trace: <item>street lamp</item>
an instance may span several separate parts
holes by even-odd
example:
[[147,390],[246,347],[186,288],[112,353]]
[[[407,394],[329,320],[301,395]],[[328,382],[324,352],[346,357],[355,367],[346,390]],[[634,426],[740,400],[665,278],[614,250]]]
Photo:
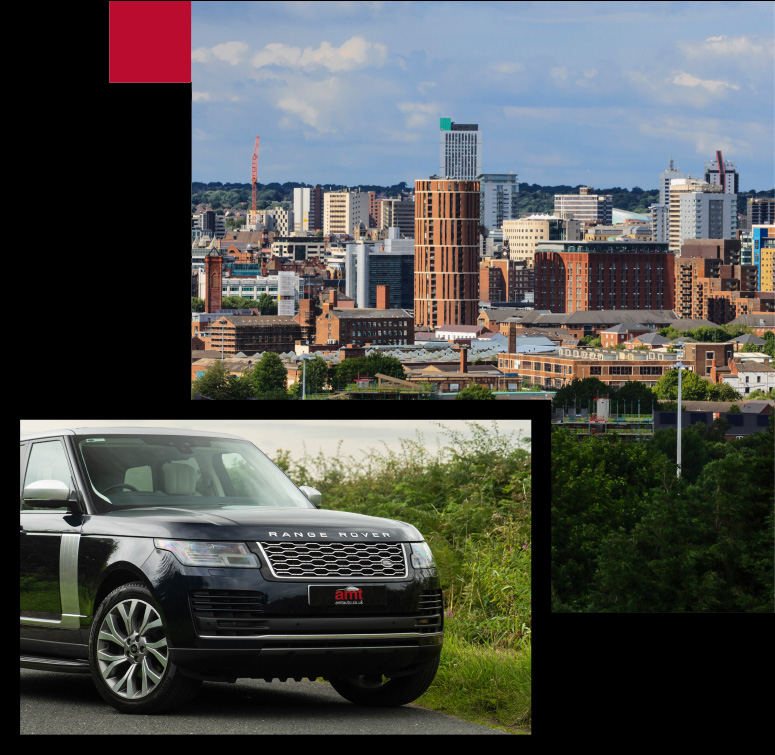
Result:
[[306,400],[306,387],[305,383],[306,379],[306,361],[315,359],[315,357],[310,354],[301,354],[294,359],[298,360],[302,360],[303,364],[303,378],[302,385],[303,387],[302,400]]
[[678,391],[677,444],[677,477],[680,478],[681,474],[681,370],[685,367],[682,363],[684,343],[679,341],[675,345],[677,349],[678,359],[676,366],[678,370]]

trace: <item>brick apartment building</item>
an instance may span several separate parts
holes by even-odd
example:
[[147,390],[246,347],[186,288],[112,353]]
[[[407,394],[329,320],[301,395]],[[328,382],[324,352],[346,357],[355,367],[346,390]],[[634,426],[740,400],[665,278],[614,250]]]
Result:
[[[523,382],[556,389],[568,384],[573,380],[594,377],[613,387],[619,387],[626,382],[635,381],[652,388],[668,370],[675,369],[678,354],[656,351],[618,351],[595,348],[559,347],[556,351],[538,354],[527,354],[507,353],[499,354],[498,368],[508,373],[518,373]],[[730,343],[698,343],[686,344],[683,363],[700,376],[714,383],[720,382],[722,375],[729,373],[729,364],[734,353],[734,344]]]
[[539,242],[535,256],[535,308],[558,313],[569,313],[581,310],[627,309],[632,310],[670,310],[674,308],[675,256],[669,252],[666,244],[650,242]]
[[301,338],[302,327],[291,317],[282,315],[264,316],[225,315],[213,321],[205,331],[200,331],[199,338],[203,341],[205,350],[223,351],[224,355],[232,356],[240,352],[247,354],[266,351],[282,352],[293,351],[296,340]]
[[758,270],[755,265],[740,265],[741,245],[740,240],[720,239],[703,239],[684,242],[681,248],[681,256],[676,259],[675,279],[676,295],[676,310],[683,318],[705,318],[717,325],[726,324],[738,316],[760,311],[761,305],[757,298]]
[[534,270],[524,262],[519,262],[509,259],[483,259],[479,268],[479,297],[481,302],[514,302],[525,301],[527,293],[532,293],[534,289]]
[[390,344],[397,345],[414,343],[414,320],[408,312],[402,309],[393,309],[389,307],[389,286],[377,286],[377,308],[337,308],[338,298],[336,292],[332,291],[329,301],[322,305],[323,313],[316,318],[315,344],[363,346],[367,344]]

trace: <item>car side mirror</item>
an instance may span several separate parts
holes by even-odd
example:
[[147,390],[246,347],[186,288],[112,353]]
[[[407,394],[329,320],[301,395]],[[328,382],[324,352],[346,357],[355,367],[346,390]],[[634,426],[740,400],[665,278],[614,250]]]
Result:
[[63,502],[66,506],[69,500],[70,490],[66,484],[58,480],[41,480],[29,484],[24,488],[23,495],[23,500],[28,506],[45,508],[52,502]]
[[309,486],[300,486],[300,489],[310,501],[316,508],[320,508],[322,504],[322,494],[316,489]]

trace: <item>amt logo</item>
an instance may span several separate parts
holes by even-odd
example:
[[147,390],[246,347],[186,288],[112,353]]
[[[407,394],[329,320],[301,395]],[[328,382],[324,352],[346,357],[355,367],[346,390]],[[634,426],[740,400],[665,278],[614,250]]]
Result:
[[335,594],[335,601],[363,600],[363,592],[361,588],[353,587],[349,587],[342,590],[338,590]]

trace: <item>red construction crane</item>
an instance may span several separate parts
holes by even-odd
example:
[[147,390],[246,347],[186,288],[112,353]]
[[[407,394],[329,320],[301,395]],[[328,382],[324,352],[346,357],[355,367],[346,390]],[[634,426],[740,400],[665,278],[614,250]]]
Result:
[[716,153],[719,170],[719,180],[722,187],[722,191],[726,194],[725,168],[721,150],[717,150]]
[[256,194],[257,196],[257,165],[259,145],[259,136],[256,136],[255,149],[252,158],[252,176],[251,180],[252,186],[252,207],[253,223],[257,223]]

